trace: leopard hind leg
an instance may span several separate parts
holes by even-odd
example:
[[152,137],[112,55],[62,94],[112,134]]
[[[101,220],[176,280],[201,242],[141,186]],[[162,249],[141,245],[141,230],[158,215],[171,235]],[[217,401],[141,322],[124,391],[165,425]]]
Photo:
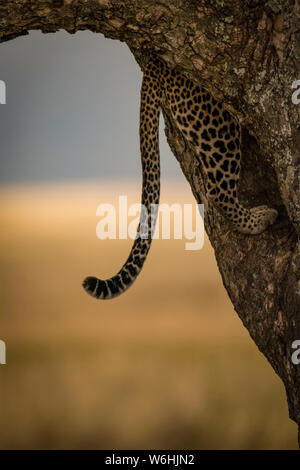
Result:
[[239,149],[232,151],[221,152],[223,148],[214,149],[208,154],[200,151],[200,156],[207,178],[207,198],[219,209],[220,209],[236,228],[240,232],[248,234],[257,234],[261,233],[276,220],[278,214],[276,210],[264,205],[251,208],[246,208],[240,203],[237,195],[240,172],[240,153]]

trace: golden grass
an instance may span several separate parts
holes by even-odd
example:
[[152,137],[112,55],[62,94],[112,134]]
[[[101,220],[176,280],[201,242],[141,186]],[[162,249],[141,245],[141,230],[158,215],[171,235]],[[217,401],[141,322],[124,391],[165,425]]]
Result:
[[[155,240],[143,271],[135,285],[123,296],[108,302],[95,301],[84,293],[80,283],[86,275],[111,276],[127,257],[132,242],[120,240],[99,241],[95,235],[97,205],[102,202],[113,202],[119,194],[128,194],[133,201],[139,193],[139,184],[78,184],[3,187],[0,191],[1,200],[0,269],[1,301],[0,336],[7,343],[7,365],[0,367],[0,448],[99,448],[120,449],[147,448],[248,449],[297,448],[296,427],[289,419],[283,386],[265,359],[258,351],[232,308],[221,282],[212,250],[206,239],[203,251],[184,251],[184,241]],[[168,195],[161,198],[166,202],[193,202],[191,194],[181,186],[164,185]]]

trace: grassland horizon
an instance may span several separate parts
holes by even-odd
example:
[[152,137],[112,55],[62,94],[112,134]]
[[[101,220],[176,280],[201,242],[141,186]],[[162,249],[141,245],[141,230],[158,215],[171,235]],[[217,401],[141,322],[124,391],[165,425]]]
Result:
[[[86,295],[80,284],[86,275],[112,276],[127,258],[133,240],[100,240],[96,238],[96,209],[99,204],[116,202],[119,195],[126,194],[131,201],[139,202],[140,183],[126,182],[77,181],[71,182],[7,185],[0,187],[1,223],[0,243],[1,263],[1,293],[0,338],[7,344],[7,364],[0,367],[0,449],[102,449],[297,449],[297,426],[289,420],[284,388],[277,376],[255,345],[233,309],[222,283],[211,246],[206,237],[203,249],[190,252],[184,249],[184,240],[154,240],[145,266],[137,281],[124,296],[105,302],[96,301]],[[165,182],[162,189],[162,202],[195,203],[187,183]]]

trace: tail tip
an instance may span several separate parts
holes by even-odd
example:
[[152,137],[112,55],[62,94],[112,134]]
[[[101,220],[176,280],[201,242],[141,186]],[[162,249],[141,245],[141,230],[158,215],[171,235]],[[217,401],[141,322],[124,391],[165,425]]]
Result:
[[94,295],[98,280],[96,277],[86,277],[83,282],[82,285],[85,290],[89,295],[94,296]]

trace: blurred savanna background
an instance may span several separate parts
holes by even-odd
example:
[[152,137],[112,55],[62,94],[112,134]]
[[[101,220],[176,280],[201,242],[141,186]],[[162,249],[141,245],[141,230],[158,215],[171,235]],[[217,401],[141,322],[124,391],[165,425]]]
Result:
[[[86,275],[97,275],[104,278],[114,274],[127,259],[132,240],[99,240],[96,236],[96,207],[102,203],[118,204],[118,195],[127,195],[129,204],[139,202],[141,177],[138,137],[138,108],[141,74],[125,46],[86,32],[71,37],[63,32],[45,36],[35,33],[0,46],[0,77],[7,85],[7,105],[1,105],[0,147],[1,155],[0,220],[1,288],[0,337],[7,345],[7,365],[0,365],[0,449],[104,448],[109,449],[297,449],[297,428],[289,419],[283,385],[256,347],[234,311],[226,293],[208,239],[200,251],[185,251],[185,240],[154,240],[148,259],[136,283],[125,295],[111,301],[97,301],[87,296],[80,284]],[[162,181],[162,203],[194,203],[191,192],[161,132]]]

